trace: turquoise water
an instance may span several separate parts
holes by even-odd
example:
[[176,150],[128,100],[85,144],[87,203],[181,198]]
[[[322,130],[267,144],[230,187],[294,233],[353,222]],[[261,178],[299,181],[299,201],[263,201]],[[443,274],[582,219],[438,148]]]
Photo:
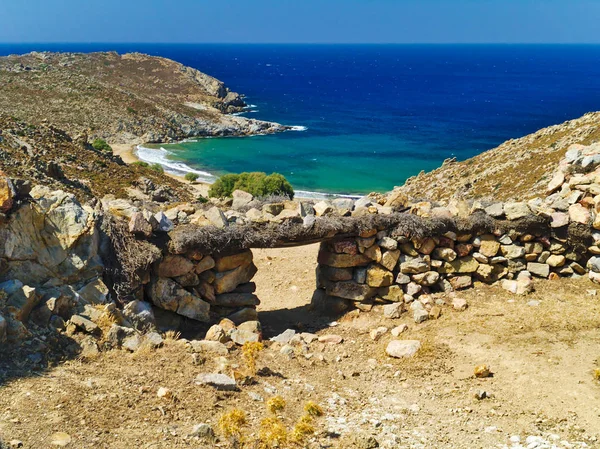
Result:
[[[312,192],[333,192],[345,194],[356,194],[388,190],[403,179],[404,174],[433,169],[439,165],[436,160],[427,161],[414,157],[410,149],[392,159],[381,148],[412,148],[411,142],[405,142],[399,136],[360,134],[337,136],[311,136],[309,130],[302,132],[290,131],[283,134],[237,138],[233,137],[204,139],[175,145],[145,145],[152,149],[162,148],[171,154],[151,152],[142,149],[140,155],[142,159],[161,163],[180,175],[194,167],[202,180],[213,181],[215,176],[230,172],[251,171],[278,172],[284,174],[297,190]],[[350,154],[348,146],[361,149],[360,153]],[[308,137],[297,137],[304,132]]]

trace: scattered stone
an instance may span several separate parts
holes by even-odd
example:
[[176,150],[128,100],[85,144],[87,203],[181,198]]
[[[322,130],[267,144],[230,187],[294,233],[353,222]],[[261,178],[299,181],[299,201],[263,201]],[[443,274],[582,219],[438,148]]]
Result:
[[158,398],[167,399],[171,399],[173,396],[173,394],[171,390],[165,387],[160,387],[157,392],[157,396]]
[[206,352],[222,356],[227,356],[229,352],[226,346],[222,343],[217,341],[201,340],[192,340],[190,342],[193,352]]
[[287,329],[287,330],[280,334],[276,336],[271,338],[270,340],[282,344],[288,344],[296,334],[296,331],[292,329]]
[[235,391],[238,389],[235,380],[228,376],[224,374],[215,373],[213,374],[200,374],[196,377],[195,382],[198,385],[208,385],[213,387],[218,390],[227,391]]
[[391,319],[395,319],[400,318],[402,313],[404,310],[404,305],[401,303],[397,302],[392,304],[387,304],[383,306],[383,314],[385,318]]
[[391,334],[393,337],[397,337],[402,333],[407,331],[408,329],[408,325],[404,324],[402,324],[396,327],[391,330]]
[[211,426],[205,423],[201,423],[194,426],[192,430],[188,436],[200,438],[202,440],[211,442],[215,440],[215,435],[214,431]]
[[386,348],[386,353],[390,356],[396,358],[402,358],[411,357],[415,355],[421,347],[420,341],[416,340],[393,340],[389,342]]
[[381,337],[387,333],[388,329],[387,327],[382,326],[375,329],[371,330],[369,334],[371,339],[375,341],[379,340]]
[[452,304],[454,309],[458,311],[463,311],[467,309],[468,308],[468,304],[466,300],[463,298],[459,298],[457,297],[453,299]]
[[53,434],[52,434],[50,438],[50,444],[54,446],[65,447],[69,445],[71,443],[72,439],[70,435],[64,432],[57,432]]
[[483,364],[475,367],[474,372],[475,377],[480,378],[486,378],[491,376],[491,372],[489,367],[487,365]]
[[318,337],[318,341],[321,343],[332,344],[340,344],[343,342],[343,338],[341,336],[333,334],[325,334],[327,335],[322,335]]

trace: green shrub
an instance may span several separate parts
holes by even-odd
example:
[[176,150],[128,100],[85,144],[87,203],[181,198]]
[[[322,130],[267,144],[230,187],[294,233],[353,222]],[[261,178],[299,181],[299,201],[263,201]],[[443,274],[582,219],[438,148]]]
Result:
[[291,185],[284,176],[278,173],[274,173],[270,175],[260,172],[246,172],[239,174],[227,174],[218,179],[210,188],[209,193],[209,197],[231,197],[233,192],[238,189],[249,193],[256,197],[262,197],[270,195],[279,195],[286,196],[293,199],[294,195],[294,191]]
[[164,169],[161,164],[156,163],[151,165],[150,164],[149,168],[154,171],[158,173],[164,173]]
[[187,173],[186,173],[184,177],[186,181],[192,182],[196,181],[198,179],[199,175],[194,173],[189,172]]
[[130,165],[142,167],[146,168],[150,166],[149,165],[147,162],[141,161],[138,161],[134,162]]
[[232,193],[235,189],[234,187],[240,176],[236,174],[226,174],[221,177],[210,187],[209,192],[209,197],[231,197]]
[[92,144],[92,147],[97,150],[100,151],[112,152],[112,148],[105,140],[101,139],[95,139]]

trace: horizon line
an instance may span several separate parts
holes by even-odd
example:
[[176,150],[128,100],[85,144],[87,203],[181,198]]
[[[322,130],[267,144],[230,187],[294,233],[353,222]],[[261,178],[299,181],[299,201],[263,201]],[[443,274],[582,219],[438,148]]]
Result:
[[110,41],[106,42],[96,41],[49,41],[45,42],[27,41],[16,42],[6,41],[0,41],[0,45],[125,45],[123,44],[132,45],[600,45],[600,41],[596,42],[215,42],[162,42],[140,41]]

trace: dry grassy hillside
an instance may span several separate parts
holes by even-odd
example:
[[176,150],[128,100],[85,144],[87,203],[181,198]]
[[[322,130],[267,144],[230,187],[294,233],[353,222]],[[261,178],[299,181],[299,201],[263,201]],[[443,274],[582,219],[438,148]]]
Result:
[[455,198],[459,199],[492,197],[496,200],[527,199],[540,195],[544,191],[556,168],[559,161],[564,155],[569,145],[576,143],[589,144],[600,141],[600,112],[594,112],[577,119],[543,129],[524,137],[507,141],[495,148],[462,162],[446,161],[440,168],[428,173],[423,172],[407,181],[405,185],[396,189],[405,193],[410,199],[434,201]]

